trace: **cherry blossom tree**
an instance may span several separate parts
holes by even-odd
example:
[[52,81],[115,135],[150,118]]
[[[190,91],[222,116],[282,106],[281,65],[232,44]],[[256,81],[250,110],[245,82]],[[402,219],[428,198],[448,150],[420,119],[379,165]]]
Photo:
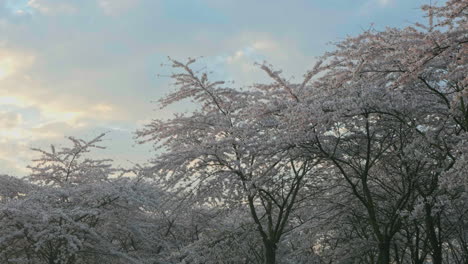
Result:
[[[449,240],[448,231],[453,229],[443,218],[448,204],[446,192],[441,185],[445,172],[450,171],[456,162],[465,163],[463,156],[458,153],[458,142],[466,137],[465,121],[466,117],[466,73],[466,61],[463,56],[467,49],[466,20],[467,1],[451,1],[441,8],[426,6],[422,8],[428,11],[429,26],[418,25],[401,29],[390,29],[380,32],[370,30],[337,44],[336,50],[324,56],[321,77],[311,81],[309,97],[304,106],[291,108],[291,119],[303,116],[302,131],[310,131],[295,137],[305,150],[315,154],[318,149],[329,163],[347,182],[350,192],[361,203],[366,214],[361,218],[368,223],[378,250],[377,263],[388,263],[392,261],[401,261],[400,249],[392,247],[406,220],[402,212],[409,210],[422,226],[424,233],[422,255],[414,258],[424,261],[425,252],[430,254],[433,263],[443,263],[443,251]],[[421,253],[419,248],[412,253]]]
[[99,144],[106,134],[102,134],[97,137],[89,141],[84,140],[71,137],[67,138],[72,142],[73,147],[65,147],[57,151],[53,144],[50,151],[33,148],[33,150],[41,154],[40,158],[32,161],[36,163],[29,167],[32,171],[30,176],[30,180],[42,184],[54,186],[59,186],[74,185],[82,183],[98,182],[106,180],[115,171],[112,167],[110,159],[94,159],[83,156],[94,149],[104,149]]
[[252,220],[255,224],[264,246],[265,263],[275,263],[276,250],[282,236],[289,228],[291,214],[299,203],[304,201],[301,191],[312,174],[319,160],[306,160],[286,142],[281,142],[278,129],[282,129],[279,124],[280,120],[272,115],[258,111],[260,106],[270,103],[286,94],[289,100],[296,100],[287,87],[283,87],[281,95],[278,91],[275,98],[271,99],[260,89],[254,92],[249,92],[223,87],[224,82],[210,82],[206,73],[199,74],[190,67],[196,60],[190,60],[185,64],[171,59],[173,67],[183,71],[172,75],[177,90],[160,100],[163,107],[180,100],[191,99],[201,106],[189,116],[177,115],[171,120],[155,120],[137,133],[142,142],[154,142],[156,149],[166,150],[153,161],[153,169],[163,185],[176,192],[190,192],[203,204],[231,208],[235,208],[246,203]]
[[35,184],[12,177],[2,176],[0,181],[8,183],[1,188],[0,219],[0,258],[3,263],[151,263],[165,259],[178,246],[179,238],[169,239],[168,234],[174,226],[165,215],[172,211],[169,206],[164,207],[163,202],[165,195],[153,182],[146,179],[144,170],[138,167],[123,171],[125,175],[135,174],[131,177],[116,174],[118,170],[111,167],[110,160],[103,159],[97,160],[83,156],[99,146],[102,135],[90,141],[71,138],[74,147],[65,147],[59,150],[52,146],[52,152],[38,150],[42,155],[31,168],[32,174],[28,179]]
[[93,159],[94,150],[102,148],[103,134],[89,141],[70,137],[71,146],[58,148],[52,145],[50,150],[34,149],[40,156],[30,167],[32,174],[22,179],[0,174],[0,262],[66,264],[95,263],[289,263],[466,264],[468,260],[468,76],[468,0],[449,0],[441,6],[423,6],[428,22],[402,28],[370,29],[335,44],[334,50],[321,56],[313,68],[298,82],[266,63],[256,65],[271,79],[247,88],[232,88],[233,84],[208,80],[209,73],[194,70],[198,64],[193,58],[184,63],[170,59],[175,90],[159,101],[162,107],[191,100],[197,109],[165,119],[153,120],[136,133],[139,143],[153,143],[157,154],[147,167],[139,166],[129,169],[116,169],[110,159]]

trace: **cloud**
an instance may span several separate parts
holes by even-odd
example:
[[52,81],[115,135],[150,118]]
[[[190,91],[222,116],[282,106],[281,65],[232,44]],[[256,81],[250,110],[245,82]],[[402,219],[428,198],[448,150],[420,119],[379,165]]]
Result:
[[[96,94],[82,93],[81,86],[85,87],[87,83],[76,83],[77,89],[67,88],[66,84],[75,84],[74,79],[69,79],[57,84],[57,79],[46,78],[37,72],[44,68],[44,56],[20,50],[0,46],[0,69],[2,74],[0,80],[0,173],[19,174],[25,174],[25,167],[31,159],[30,147],[44,146],[44,143],[63,143],[64,136],[85,134],[85,131],[94,131],[89,134],[90,138],[111,128],[104,127],[119,127],[114,121],[128,119],[128,113],[109,98],[96,96]],[[99,131],[94,130],[101,125]],[[89,84],[95,80],[88,80]],[[127,140],[131,141],[131,134]]]
[[[9,105],[18,108],[32,107],[37,109],[40,113],[41,121],[46,123],[53,122],[64,122],[71,125],[80,126],[82,125],[81,119],[108,120],[118,120],[127,117],[123,110],[111,103],[105,101],[105,98],[96,98],[88,94],[79,94],[80,87],[73,93],[61,91],[53,82],[53,80],[39,78],[36,72],[38,68],[43,67],[44,57],[40,55],[38,60],[36,56],[26,52],[10,49],[0,48],[0,85],[2,92],[0,95],[0,105]],[[67,85],[73,84],[74,79],[68,79]],[[76,85],[80,85],[79,81]]]
[[103,10],[106,15],[118,15],[132,8],[138,4],[139,0],[98,0],[98,4],[102,10]]
[[93,109],[94,110],[99,113],[108,113],[112,111],[113,109],[113,107],[111,105],[107,104],[98,104],[94,106]]
[[30,128],[31,132],[35,135],[36,135],[37,139],[46,139],[50,140],[63,138],[64,136],[71,135],[75,134],[78,130],[78,128],[67,123],[68,122],[55,121],[51,121],[53,122],[44,123],[34,127]]
[[40,0],[29,0],[27,4],[28,7],[39,12],[39,13],[47,15],[57,15],[64,14],[68,15],[76,13],[78,11],[77,8],[69,3],[62,1]]
[[17,174],[24,175],[27,171],[26,166],[32,157],[28,145],[31,141],[35,139],[35,135],[31,131],[24,127],[25,123],[21,114],[17,112],[9,111],[11,112],[4,111],[0,111],[0,163],[1,169],[0,173]]
[[25,107],[26,105],[24,102],[24,101],[17,97],[9,96],[0,96],[0,105],[9,105],[19,107]]
[[314,57],[305,54],[300,49],[298,43],[289,39],[271,35],[267,33],[257,32],[244,32],[225,40],[227,48],[232,49],[228,53],[212,56],[208,56],[202,61],[206,61],[206,67],[208,71],[213,71],[216,76],[212,76],[215,78],[234,80],[236,84],[243,86],[250,85],[257,82],[270,82],[269,77],[255,64],[266,62],[273,65],[277,69],[285,69],[284,76],[287,78],[293,76],[300,77],[309,69],[313,66],[316,61]]
[[372,13],[374,11],[378,9],[388,8],[394,6],[395,2],[395,0],[369,0],[366,2],[359,8],[358,13],[358,14],[363,15],[368,15]]
[[35,58],[32,55],[13,51],[0,48],[0,80],[7,78],[30,66],[34,61]]
[[22,123],[22,118],[21,114],[14,112],[12,112],[0,111],[0,129],[10,129],[14,128],[18,126]]
[[229,65],[240,61],[246,59],[255,62],[260,62],[257,60],[262,60],[266,59],[266,55],[271,55],[279,52],[281,48],[280,48],[278,43],[273,40],[268,38],[269,39],[261,39],[252,41],[251,43],[234,52],[234,54],[226,57],[226,61]]
[[378,3],[383,7],[387,6],[391,4],[392,4],[393,1],[391,0],[378,0]]

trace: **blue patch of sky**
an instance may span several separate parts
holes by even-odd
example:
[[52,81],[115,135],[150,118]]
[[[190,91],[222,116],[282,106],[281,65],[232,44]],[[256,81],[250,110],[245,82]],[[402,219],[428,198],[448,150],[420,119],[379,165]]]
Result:
[[35,10],[28,5],[29,0],[7,0],[4,6],[8,10],[13,14],[17,15],[26,14],[33,14]]

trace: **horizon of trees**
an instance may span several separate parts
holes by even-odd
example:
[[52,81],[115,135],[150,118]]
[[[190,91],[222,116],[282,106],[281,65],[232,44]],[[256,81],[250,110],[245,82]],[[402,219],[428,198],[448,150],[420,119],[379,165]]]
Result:
[[281,71],[266,63],[258,65],[272,81],[241,89],[223,81],[211,81],[208,73],[194,70],[195,58],[184,63],[170,58],[174,90],[159,101],[162,108],[178,102],[191,101],[198,107],[191,112],[176,114],[170,119],[152,121],[136,133],[136,140],[142,144],[153,144],[155,151],[149,165],[125,169],[113,167],[112,160],[93,158],[93,150],[103,148],[100,143],[105,134],[88,141],[70,137],[70,146],[51,150],[34,149],[40,156],[28,166],[32,173],[23,179],[0,174],[0,263],[44,263],[51,264],[112,263],[261,264],[289,263],[448,264],[468,264],[468,0],[449,0],[441,6],[422,6],[428,17],[427,25],[417,24],[404,28],[388,28],[383,31],[369,30],[335,44],[335,50],[320,57],[320,61],[296,83],[282,76]]

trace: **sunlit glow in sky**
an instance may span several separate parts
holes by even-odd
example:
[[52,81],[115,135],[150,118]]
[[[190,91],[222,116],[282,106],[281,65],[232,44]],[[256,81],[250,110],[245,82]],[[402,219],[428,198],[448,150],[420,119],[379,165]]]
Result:
[[328,43],[343,40],[346,36],[357,34],[370,27],[381,29],[386,26],[403,27],[412,23],[425,21],[418,7],[423,4],[429,4],[430,0],[293,0],[289,1],[271,0],[250,1],[246,0],[0,0],[0,172],[20,176],[28,174],[26,166],[35,155],[30,151],[30,147],[46,147],[52,144],[64,144],[66,135],[90,139],[104,132],[109,132],[104,143],[109,148],[97,154],[110,157],[123,166],[151,159],[150,146],[138,146],[133,139],[135,130],[152,119],[169,117],[173,112],[183,110],[183,104],[161,110],[154,102],[169,91],[169,80],[156,74],[168,75],[169,69],[159,66],[167,62],[167,56],[178,59],[203,56],[197,67],[213,71],[212,78],[235,80],[235,85],[245,85],[265,79],[263,73],[254,66],[255,62],[267,61],[284,70],[285,74],[299,77],[309,69],[323,52],[332,48]]

